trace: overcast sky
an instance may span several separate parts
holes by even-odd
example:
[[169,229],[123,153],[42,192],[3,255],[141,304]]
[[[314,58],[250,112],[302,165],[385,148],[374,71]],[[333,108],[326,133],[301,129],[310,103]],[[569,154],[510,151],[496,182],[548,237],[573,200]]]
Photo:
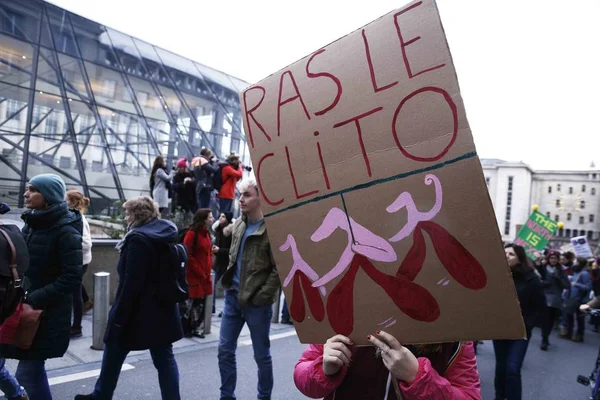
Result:
[[[526,162],[536,169],[588,169],[592,160],[600,168],[600,0],[582,0],[570,2],[554,0],[437,0],[456,68],[469,120],[480,157]],[[253,83],[282,68],[340,37],[405,4],[407,0],[352,2],[337,0],[305,0],[298,2],[263,0],[194,1],[188,0],[171,0],[155,5],[145,0],[52,0],[51,2],[76,13],[164,48]]]

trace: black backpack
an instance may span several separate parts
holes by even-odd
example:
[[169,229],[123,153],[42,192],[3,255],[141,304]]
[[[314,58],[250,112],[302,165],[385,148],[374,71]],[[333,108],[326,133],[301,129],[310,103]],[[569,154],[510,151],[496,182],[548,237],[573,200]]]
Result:
[[13,314],[24,295],[24,291],[22,288],[22,281],[25,271],[29,264],[29,255],[26,242],[18,227],[14,225],[0,225],[0,325]]
[[213,189],[220,191],[224,183],[222,175],[223,167],[228,164],[219,164],[219,168],[217,172],[212,176],[212,181]]
[[180,243],[166,243],[158,249],[159,257],[159,267],[158,298],[161,303],[168,305],[179,303],[189,299],[188,286],[186,279],[186,267],[188,259],[187,251],[184,245]]

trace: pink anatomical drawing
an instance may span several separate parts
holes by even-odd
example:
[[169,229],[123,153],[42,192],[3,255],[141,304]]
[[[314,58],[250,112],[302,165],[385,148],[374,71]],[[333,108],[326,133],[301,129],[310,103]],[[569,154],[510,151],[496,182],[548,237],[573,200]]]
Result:
[[[286,242],[280,247],[280,251],[292,250],[293,266],[283,283],[286,288],[293,280],[293,294],[289,312],[295,321],[302,322],[306,317],[304,294],[314,319],[321,322],[325,317],[325,308],[329,323],[336,333],[350,335],[354,329],[354,286],[357,273],[361,268],[383,290],[398,309],[411,318],[423,322],[433,322],[440,317],[440,308],[438,302],[428,290],[414,281],[422,269],[427,252],[423,231],[429,235],[438,258],[453,279],[461,285],[472,290],[481,290],[487,285],[487,276],[482,266],[461,243],[442,227],[431,220],[441,211],[443,196],[442,185],[435,175],[427,174],[424,181],[427,186],[433,185],[435,199],[434,206],[427,212],[419,211],[410,193],[403,191],[387,209],[390,214],[405,208],[407,212],[407,223],[388,241],[358,223],[348,215],[347,211],[335,207],[330,210],[319,227],[310,237],[313,242],[324,242],[338,229],[346,231],[347,243],[336,264],[321,276],[303,260],[299,252],[294,237],[289,233]],[[413,243],[394,275],[386,274],[375,267],[374,261],[389,263],[397,262],[398,257],[391,243],[400,241],[413,234]],[[342,276],[332,290],[326,290],[325,285]],[[380,324],[387,326],[396,323],[395,319],[391,318]],[[326,295],[326,307],[322,305]],[[345,209],[345,202],[342,195],[342,201]]]

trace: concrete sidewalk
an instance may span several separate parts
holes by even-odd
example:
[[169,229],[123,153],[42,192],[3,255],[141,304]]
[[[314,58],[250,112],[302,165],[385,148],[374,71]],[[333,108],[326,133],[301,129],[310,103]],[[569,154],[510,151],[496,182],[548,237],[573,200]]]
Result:
[[[46,367],[49,377],[60,373],[60,370],[67,369],[71,370],[75,367],[90,364],[100,364],[103,355],[102,351],[95,350],[91,349],[92,341],[92,327],[93,315],[91,310],[88,314],[84,315],[82,322],[83,337],[71,339],[67,353],[61,358],[50,359],[46,361]],[[206,335],[205,339],[195,338],[184,338],[174,344],[174,351],[176,354],[200,349],[208,347],[214,347],[218,344],[221,320],[218,316],[224,305],[224,299],[216,299],[216,312],[213,316],[211,326],[211,333]],[[273,323],[271,326],[271,335],[289,333],[290,335],[294,334],[294,330],[293,326],[284,324]],[[148,351],[132,351],[125,362],[133,362],[151,357]],[[246,324],[241,333],[239,341],[240,345],[247,344],[250,338],[250,333]],[[7,360],[6,364],[9,370],[15,372],[18,361],[14,360]]]

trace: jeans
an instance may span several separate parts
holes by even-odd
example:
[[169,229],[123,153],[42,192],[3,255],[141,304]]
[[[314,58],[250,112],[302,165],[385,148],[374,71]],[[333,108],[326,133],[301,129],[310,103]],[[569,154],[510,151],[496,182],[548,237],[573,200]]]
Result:
[[211,194],[211,190],[209,189],[204,189],[197,192],[197,198],[198,208],[209,208],[210,204]]
[[5,395],[7,399],[23,396],[25,393],[24,389],[20,385],[17,381],[10,373],[5,367],[5,359],[0,357],[0,389]]
[[232,208],[233,203],[233,199],[227,199],[219,198],[219,212],[221,213],[230,212]]
[[45,360],[21,360],[18,365],[15,377],[19,383],[23,386],[28,395],[30,400],[51,400],[52,397],[45,369]]
[[[72,327],[77,328],[81,328],[82,316],[83,316],[84,294],[85,289],[82,281],[73,291],[73,320]],[[82,276],[84,275],[88,267],[88,263],[82,267]]]
[[255,361],[258,367],[258,398],[270,398],[273,386],[273,374],[269,334],[272,315],[272,305],[257,307],[251,305],[240,308],[237,297],[238,293],[234,290],[228,290],[225,294],[225,303],[221,325],[220,336],[218,348],[218,358],[221,381],[220,395],[222,400],[227,399],[235,399],[235,390],[237,377],[236,360],[236,351],[238,338],[245,323],[247,323],[250,331]]
[[560,309],[551,307],[546,307],[545,312],[544,318],[542,324],[542,343],[549,344],[549,338],[550,334],[553,330],[556,319],[560,313]]
[[284,322],[289,322],[290,320],[290,316],[288,307],[287,302],[287,301],[284,297],[283,309],[282,307],[281,317],[281,321]]
[[[129,351],[122,348],[115,342],[110,342],[105,344],[100,375],[96,383],[92,396],[93,400],[109,400],[113,398],[113,394],[116,388],[121,369]],[[158,372],[160,391],[163,400],[180,400],[178,367],[174,357],[171,344],[163,347],[149,349],[153,363]]]
[[530,330],[527,335],[528,339],[516,340],[494,340],[493,343],[496,359],[495,376],[494,385],[495,383],[495,395],[496,399],[516,400],[521,400],[522,395],[521,369],[527,350],[531,334]]

